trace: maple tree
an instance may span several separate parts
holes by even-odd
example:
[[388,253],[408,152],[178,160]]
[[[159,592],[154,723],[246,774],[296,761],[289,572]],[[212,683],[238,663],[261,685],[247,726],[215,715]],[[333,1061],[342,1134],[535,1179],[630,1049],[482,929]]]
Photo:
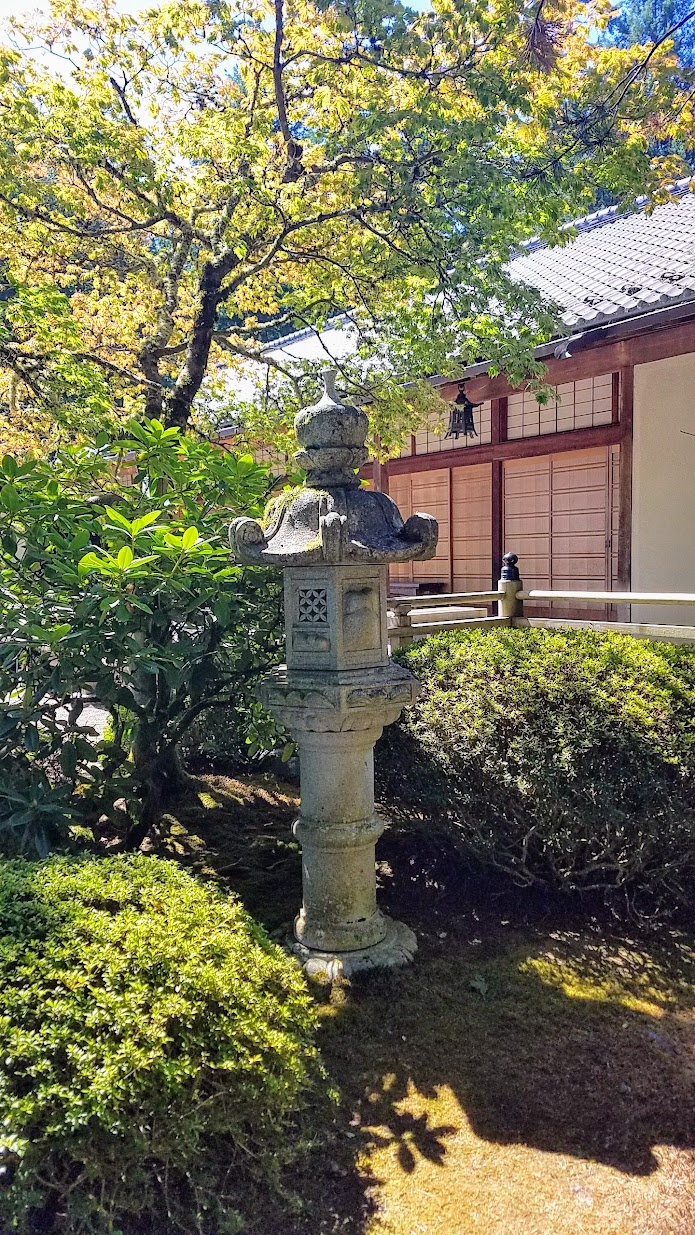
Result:
[[[0,439],[18,446],[31,439],[48,443],[106,422],[148,415],[173,426],[204,425],[224,413],[240,416],[251,438],[284,441],[296,407],[314,394],[316,365],[267,359],[266,342],[284,328],[321,330],[336,314],[346,314],[356,334],[353,353],[339,361],[347,394],[369,404],[374,436],[386,453],[438,402],[425,377],[445,369],[452,377],[473,359],[485,358],[517,380],[534,372],[533,345],[551,334],[557,319],[535,294],[508,279],[504,265],[515,245],[533,233],[551,242],[569,238],[564,221],[590,207],[598,186],[624,201],[645,190],[656,196],[681,167],[677,159],[649,155],[653,134],[686,131],[692,124],[692,104],[684,105],[669,43],[644,58],[642,49],[597,46],[591,32],[606,26],[612,10],[606,0],[435,0],[430,11],[417,13],[395,0],[176,0],[136,15],[120,13],[111,0],[56,0],[51,18],[12,26],[0,58]],[[258,395],[243,394],[250,371],[263,375]]]

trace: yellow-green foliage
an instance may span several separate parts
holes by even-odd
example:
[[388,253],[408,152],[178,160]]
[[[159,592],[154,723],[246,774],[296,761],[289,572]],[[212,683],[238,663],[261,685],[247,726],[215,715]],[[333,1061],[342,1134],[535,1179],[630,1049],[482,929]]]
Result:
[[57,1230],[62,1234],[231,1233],[240,1228],[239,1197],[251,1177],[267,1191],[292,1153],[288,1126],[320,1074],[313,1038],[315,1016],[300,971],[233,900],[162,859],[140,856],[103,859],[54,858],[37,864],[11,860],[0,867],[0,1230],[24,1233]]
[[336,346],[344,391],[369,405],[372,446],[382,457],[398,454],[405,436],[445,410],[426,378],[433,373],[461,374],[472,359],[482,357],[517,383],[542,376],[533,349],[560,325],[554,308],[505,272],[509,255],[530,235],[561,244],[571,238],[565,222],[592,209],[599,187],[627,206],[642,191],[664,200],[668,183],[690,169],[677,155],[653,154],[658,137],[691,141],[693,103],[667,39],[650,49],[601,47],[594,36],[612,12],[608,0],[544,0],[542,11],[524,0],[445,0],[430,7],[385,0],[350,6],[311,0],[279,4],[174,0],[128,13],[108,0],[58,0],[53,11],[18,20],[0,47],[0,443],[11,449],[48,444],[144,413],[174,425],[215,421],[224,408],[248,441],[291,453],[293,415],[316,397],[317,362],[269,354],[268,343],[299,327],[322,332],[334,315],[348,314],[356,330],[348,352]]
[[672,908],[684,901],[695,867],[695,649],[640,641],[625,635],[584,631],[504,630],[444,633],[413,646],[401,657],[424,683],[423,695],[382,743],[379,762],[381,790],[404,814],[422,813],[428,825],[444,828],[469,855],[508,873],[519,882],[573,888],[621,887],[652,892]]

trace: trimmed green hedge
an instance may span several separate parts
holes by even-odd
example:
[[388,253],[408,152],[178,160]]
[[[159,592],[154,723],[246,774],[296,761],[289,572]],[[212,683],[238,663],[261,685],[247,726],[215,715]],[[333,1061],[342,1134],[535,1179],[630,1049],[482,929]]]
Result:
[[141,856],[100,859],[60,857],[33,864],[17,860],[0,863],[0,1231],[141,1235],[152,1232],[228,1233],[240,1230],[244,1182],[272,1188],[292,1153],[291,1119],[315,1092],[321,1072],[313,1037],[316,1017],[300,971],[233,900],[162,859]]
[[398,656],[424,683],[421,698],[384,736],[377,750],[377,786],[398,819],[421,819],[430,831],[442,830],[470,859],[509,874],[517,883],[567,889],[623,888],[630,897],[644,892],[672,910],[692,899],[695,873],[695,648],[636,640],[624,634],[578,631],[505,630],[445,632],[403,650]]

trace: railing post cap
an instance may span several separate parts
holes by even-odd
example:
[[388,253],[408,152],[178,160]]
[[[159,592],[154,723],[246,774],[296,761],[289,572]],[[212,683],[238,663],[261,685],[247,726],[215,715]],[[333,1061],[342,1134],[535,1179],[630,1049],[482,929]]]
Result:
[[512,552],[504,553],[503,560],[503,564],[500,577],[502,582],[508,582],[519,581],[520,577],[517,565],[518,561],[518,556]]

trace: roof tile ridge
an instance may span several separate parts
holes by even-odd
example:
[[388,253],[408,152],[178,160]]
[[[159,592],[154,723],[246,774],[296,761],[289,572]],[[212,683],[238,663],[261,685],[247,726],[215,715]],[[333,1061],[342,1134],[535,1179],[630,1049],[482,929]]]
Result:
[[[642,213],[649,200],[648,195],[641,195],[636,198],[632,209],[623,208],[616,204],[593,212],[577,219],[571,220],[562,225],[561,231],[575,230],[581,235],[596,230],[614,222]],[[666,186],[666,190],[672,198],[684,197],[689,191],[695,194],[695,175],[681,178]],[[554,247],[537,235],[519,243],[521,248],[515,256],[520,257],[538,250]],[[658,205],[669,204],[665,202]]]

